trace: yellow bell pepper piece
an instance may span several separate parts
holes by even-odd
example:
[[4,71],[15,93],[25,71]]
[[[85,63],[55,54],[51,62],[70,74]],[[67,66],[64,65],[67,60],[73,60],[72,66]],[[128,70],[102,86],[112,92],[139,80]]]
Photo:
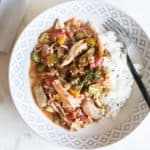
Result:
[[93,38],[90,38],[90,37],[86,39],[86,43],[87,41],[88,46],[93,47],[95,46],[96,42],[97,41]]
[[65,40],[65,35],[63,35],[57,39],[57,44],[60,45],[64,44]]
[[60,95],[56,94],[54,94],[53,97],[55,100],[60,101]]
[[80,91],[76,89],[73,88],[68,91],[73,95],[76,96],[80,95]]

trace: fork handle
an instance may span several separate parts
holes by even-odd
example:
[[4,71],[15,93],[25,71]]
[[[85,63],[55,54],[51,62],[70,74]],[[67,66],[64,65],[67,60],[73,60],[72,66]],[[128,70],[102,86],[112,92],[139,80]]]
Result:
[[138,87],[140,90],[143,96],[146,101],[148,106],[149,106],[149,110],[150,108],[150,97],[147,90],[146,89],[145,85],[144,84],[141,79],[141,78],[137,72],[134,66],[133,65],[133,64],[128,54],[127,55],[127,62],[130,70],[138,86]]

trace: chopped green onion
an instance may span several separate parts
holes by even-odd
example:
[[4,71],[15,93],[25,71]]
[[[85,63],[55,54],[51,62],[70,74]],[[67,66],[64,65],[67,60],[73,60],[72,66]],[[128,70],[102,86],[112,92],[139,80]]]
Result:
[[89,63],[94,63],[95,61],[95,60],[94,56],[90,56],[92,55],[88,56],[88,59]]
[[50,54],[47,58],[47,64],[50,65],[54,64],[57,59],[57,54]]
[[38,64],[37,70],[40,72],[44,71],[46,67],[46,65],[44,64],[40,64],[42,63]]
[[40,58],[39,54],[35,51],[33,51],[31,55],[31,59],[32,61],[37,63],[40,62]]
[[79,62],[79,63],[84,64],[82,63],[86,63],[86,61],[87,61],[85,57],[80,57]]
[[48,34],[48,33],[45,32],[41,34],[38,40],[39,40],[40,43],[43,44],[48,42],[50,38]]

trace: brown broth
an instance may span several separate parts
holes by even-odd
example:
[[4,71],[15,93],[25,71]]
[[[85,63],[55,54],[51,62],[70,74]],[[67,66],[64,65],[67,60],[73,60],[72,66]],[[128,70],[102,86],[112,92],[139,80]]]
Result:
[[34,96],[33,88],[39,79],[38,78],[36,68],[36,64],[32,62],[31,62],[29,70],[30,82],[31,88],[32,96],[37,106],[41,111],[43,114],[44,112],[44,116],[45,114],[50,120],[54,122],[53,119],[52,113],[49,112],[44,109],[39,107],[35,99],[35,94]]

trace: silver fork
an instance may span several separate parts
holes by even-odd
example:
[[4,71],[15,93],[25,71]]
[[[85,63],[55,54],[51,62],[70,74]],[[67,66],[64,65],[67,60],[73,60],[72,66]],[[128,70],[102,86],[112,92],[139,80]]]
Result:
[[134,67],[133,63],[132,62],[128,53],[129,50],[137,48],[132,39],[130,35],[125,29],[124,27],[120,25],[121,24],[112,18],[107,19],[103,24],[103,26],[106,30],[110,30],[115,32],[117,37],[120,42],[124,44],[124,47],[127,59],[127,63],[130,70],[142,94],[150,109],[150,97],[146,88],[142,80],[141,79],[140,75],[139,75]]

